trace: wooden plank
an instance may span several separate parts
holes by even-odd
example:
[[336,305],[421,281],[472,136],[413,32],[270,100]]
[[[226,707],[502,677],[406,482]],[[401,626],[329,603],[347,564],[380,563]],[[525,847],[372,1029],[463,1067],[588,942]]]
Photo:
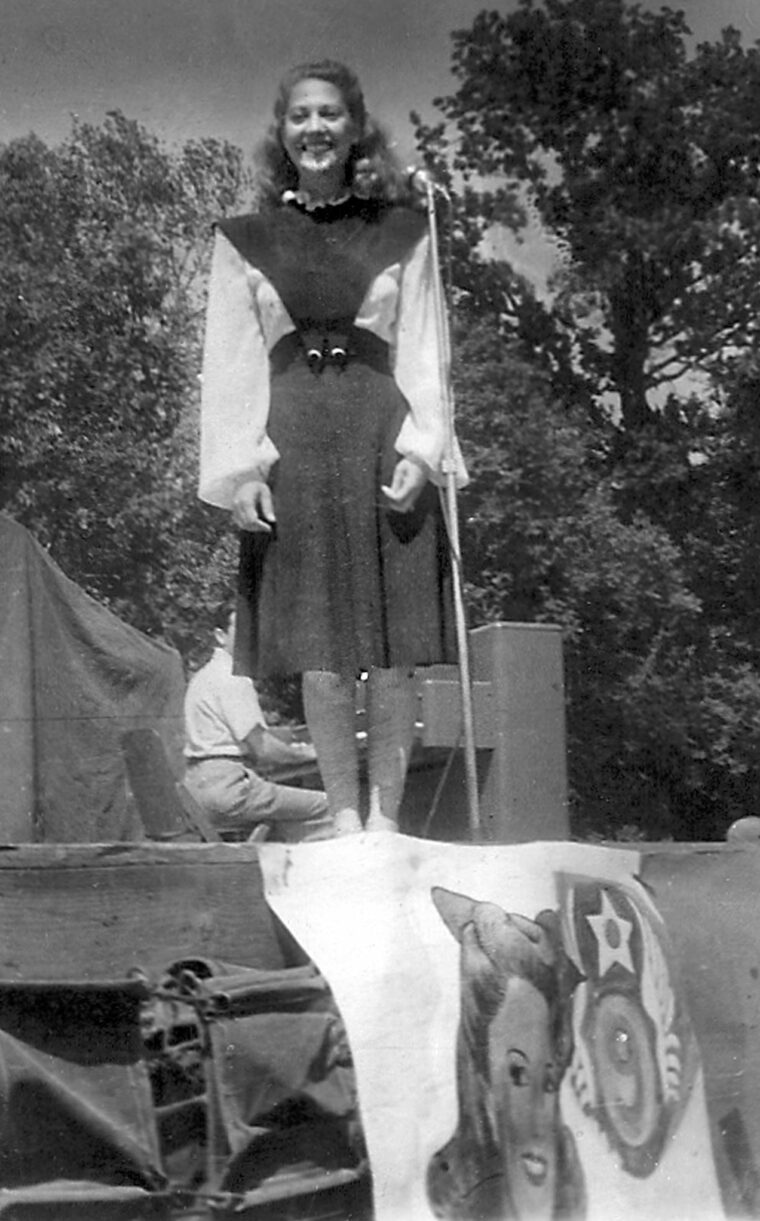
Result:
[[0,853],[0,979],[105,979],[122,977],[136,968],[155,979],[171,962],[184,957],[209,957],[244,966],[276,969],[303,961],[303,956],[275,919],[264,899],[255,845],[182,844],[160,845],[20,845]]
[[94,865],[101,867],[125,867],[150,864],[180,864],[184,865],[237,863],[246,862],[251,867],[258,869],[258,850],[256,846],[243,843],[164,843],[145,840],[140,842],[78,843],[49,843],[0,845],[0,878],[5,870],[54,867],[64,869],[90,868]]

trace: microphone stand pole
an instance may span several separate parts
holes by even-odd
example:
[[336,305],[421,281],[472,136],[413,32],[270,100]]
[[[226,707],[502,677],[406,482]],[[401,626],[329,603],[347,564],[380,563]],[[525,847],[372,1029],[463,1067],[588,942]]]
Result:
[[433,288],[437,334],[440,382],[444,396],[446,439],[444,464],[445,482],[446,523],[452,560],[453,594],[461,696],[462,728],[470,836],[473,842],[479,842],[482,836],[478,790],[468,640],[462,588],[462,572],[457,499],[453,394],[450,382],[450,352],[446,311],[440,265],[437,223],[434,194],[435,186],[427,175],[425,181],[427,212],[433,267]]

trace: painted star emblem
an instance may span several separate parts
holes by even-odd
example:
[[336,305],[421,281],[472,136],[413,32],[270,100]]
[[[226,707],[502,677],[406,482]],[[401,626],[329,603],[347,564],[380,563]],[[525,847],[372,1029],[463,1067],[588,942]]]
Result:
[[616,963],[635,975],[629,944],[633,929],[632,923],[621,918],[612,905],[607,892],[603,890],[600,914],[586,917],[597,941],[599,958],[599,975],[601,979]]

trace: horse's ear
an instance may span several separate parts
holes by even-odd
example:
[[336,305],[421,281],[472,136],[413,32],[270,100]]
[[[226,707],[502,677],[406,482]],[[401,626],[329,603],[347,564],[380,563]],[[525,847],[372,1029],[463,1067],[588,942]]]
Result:
[[431,894],[433,901],[442,919],[457,941],[461,942],[464,928],[473,921],[477,902],[471,898],[440,887],[432,887]]

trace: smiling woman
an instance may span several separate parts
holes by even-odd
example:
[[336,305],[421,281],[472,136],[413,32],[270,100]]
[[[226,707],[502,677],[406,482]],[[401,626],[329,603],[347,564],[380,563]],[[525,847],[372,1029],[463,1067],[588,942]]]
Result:
[[345,168],[356,136],[357,130],[339,89],[329,82],[317,79],[299,80],[292,89],[282,128],[282,141],[284,149],[298,172],[300,185],[312,199],[333,200],[345,187]]
[[[337,832],[395,831],[416,719],[414,667],[450,657],[448,552],[438,494],[447,439],[443,374],[447,345],[436,324],[434,268],[424,212],[410,197],[383,133],[368,115],[355,73],[340,63],[321,61],[302,64],[286,74],[276,98],[272,128],[262,150],[258,213],[219,222],[210,285],[203,374],[200,495],[204,500],[230,510],[241,537],[236,669],[255,678],[302,673],[305,712]],[[369,801],[361,801],[355,719],[356,678],[366,673]],[[466,477],[457,453],[459,481]]]

